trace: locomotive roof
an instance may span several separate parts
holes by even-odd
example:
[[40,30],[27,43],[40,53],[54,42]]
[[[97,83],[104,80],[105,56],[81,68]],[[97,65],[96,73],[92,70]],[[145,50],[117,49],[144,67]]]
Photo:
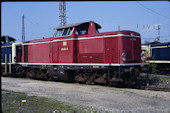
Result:
[[162,43],[159,43],[151,44],[151,47],[160,46],[166,46],[170,45],[170,42],[166,42]]
[[[81,23],[72,24],[61,26],[60,26],[53,29],[61,29],[73,27],[81,26],[85,26],[89,25],[90,22],[85,22]],[[99,24],[95,23],[96,27],[96,29],[100,29],[101,27]]]
[[[15,41],[17,39],[7,36],[9,39],[9,41]],[[2,36],[1,39],[1,41],[5,41],[6,36]]]
[[144,44],[141,45],[146,45],[146,46],[150,45],[151,47],[160,46],[166,46],[170,45],[170,42],[161,42],[163,43],[157,42],[153,42]]

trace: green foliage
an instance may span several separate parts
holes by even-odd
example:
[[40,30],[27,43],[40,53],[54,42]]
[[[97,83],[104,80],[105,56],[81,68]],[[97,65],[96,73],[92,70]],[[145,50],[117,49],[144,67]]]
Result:
[[[149,66],[150,67],[151,67],[153,75],[155,73],[158,73],[157,66],[158,65],[154,63],[150,63]],[[147,63],[147,54],[145,52],[144,57],[144,58],[143,62],[146,63]],[[149,58],[153,60],[154,60],[154,57]]]
[[150,65],[151,69],[152,67],[152,73],[158,73],[157,66],[157,64],[153,63],[151,64]]
[[1,95],[2,99],[1,100],[2,112],[5,113],[60,113],[66,111],[70,111],[70,113],[75,113],[76,111],[87,112],[85,113],[90,113],[90,111],[95,111],[90,108],[87,108],[80,106],[75,107],[75,106],[62,102],[60,102],[56,100],[43,97],[29,96],[28,96],[24,93],[15,92],[6,90],[2,90]]

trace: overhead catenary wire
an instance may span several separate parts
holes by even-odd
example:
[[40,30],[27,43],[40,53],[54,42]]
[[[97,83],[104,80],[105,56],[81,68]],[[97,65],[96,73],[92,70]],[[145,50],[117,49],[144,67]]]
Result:
[[[148,30],[146,29],[151,30],[153,30],[149,32],[151,32],[156,30],[155,27],[156,29],[158,25],[150,25],[144,24],[146,25],[142,24],[144,25],[139,24],[136,24],[132,25],[122,25],[122,29],[125,28],[131,28],[132,27],[137,30]],[[30,17],[28,17],[24,15],[26,21],[36,26],[42,26],[38,28],[45,30],[43,31],[45,31],[49,33],[50,32],[48,31],[53,32],[53,28],[55,28],[47,25],[45,25],[34,20],[29,18]],[[157,36],[153,36],[149,37],[145,36],[143,36],[140,38],[147,40],[149,39],[147,38],[152,39],[156,39]],[[161,36],[162,39],[168,39],[166,38],[170,36]],[[165,26],[166,25],[162,25],[161,23],[161,26]],[[167,27],[167,25],[170,26],[168,24],[166,24]],[[146,31],[141,31],[144,32]],[[36,33],[38,33],[37,31]]]
[[170,19],[170,17],[165,16],[149,8],[140,3],[141,2],[136,1],[139,5],[148,10],[151,11],[151,12],[156,14],[167,19]]
[[[52,37],[54,32],[54,29],[52,28],[55,28],[47,25],[45,25],[34,20],[29,18],[29,17],[24,15],[25,19],[25,23],[27,28],[27,34],[29,34],[33,36],[34,37],[36,37],[33,39],[38,39],[42,37]],[[36,29],[32,31],[31,29],[32,29]],[[35,28],[32,28],[33,27]],[[31,30],[31,33],[30,31]]]
[[31,24],[35,26],[35,27],[39,27],[38,28],[37,30],[41,29],[46,32],[49,33],[49,32],[53,32],[55,30],[53,29],[54,27],[49,26],[38,22],[32,19],[31,19],[28,17],[24,15],[26,21],[25,25],[26,23],[28,27],[28,25],[31,26],[28,24]]
[[[142,36],[142,38],[154,38],[154,36],[149,37],[151,36]],[[161,38],[165,38],[170,37],[170,35],[165,35],[167,36],[161,36]]]
[[53,30],[54,27],[51,27],[47,25],[45,25],[41,23],[35,21],[31,19],[26,16],[25,15],[25,20],[26,20],[31,23],[35,25],[39,25],[44,27],[45,28],[52,30]]

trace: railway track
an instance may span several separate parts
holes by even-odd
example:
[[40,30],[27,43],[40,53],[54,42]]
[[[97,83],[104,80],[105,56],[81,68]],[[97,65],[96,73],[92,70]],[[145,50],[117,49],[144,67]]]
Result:
[[[157,91],[170,92],[170,88],[163,88],[159,87],[147,86],[136,86],[138,87],[134,86],[129,86],[123,85],[115,86],[113,85],[109,87],[125,88],[132,88],[137,89],[148,90]],[[99,85],[103,86],[108,87],[105,83],[105,85],[101,84],[97,84],[95,85]],[[79,83],[78,82],[78,84],[79,84]]]
[[170,88],[163,88],[150,86],[144,86],[146,87],[142,87],[142,89],[146,90],[159,91],[170,92]]

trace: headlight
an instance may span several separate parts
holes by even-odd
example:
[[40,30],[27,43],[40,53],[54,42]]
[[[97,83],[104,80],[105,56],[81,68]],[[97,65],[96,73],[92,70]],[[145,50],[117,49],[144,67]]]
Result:
[[122,60],[125,61],[126,61],[126,55],[123,51],[122,56]]
[[141,59],[143,62],[144,58],[144,53],[141,53]]
[[16,56],[15,58],[14,56],[14,62],[18,61],[17,60]]

